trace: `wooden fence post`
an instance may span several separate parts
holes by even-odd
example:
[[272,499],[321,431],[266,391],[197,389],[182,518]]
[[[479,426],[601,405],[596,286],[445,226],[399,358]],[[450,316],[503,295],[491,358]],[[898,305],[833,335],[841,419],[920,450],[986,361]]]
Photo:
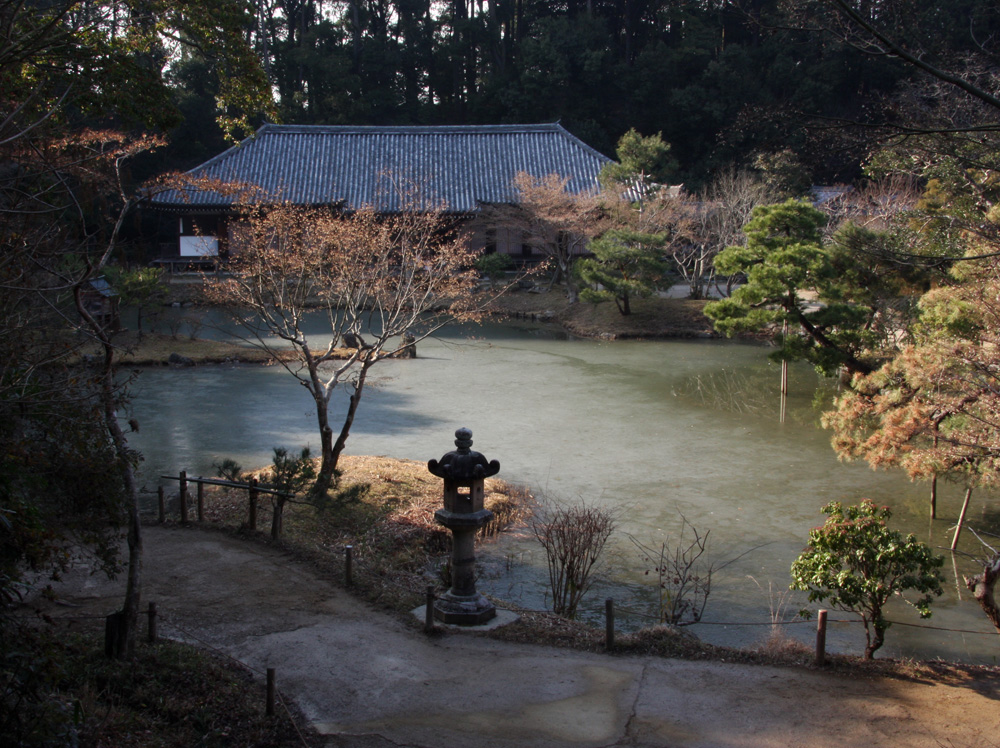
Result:
[[816,651],[816,666],[822,666],[825,664],[825,650],[827,619],[827,610],[819,610],[817,620]]
[[254,532],[257,528],[257,478],[251,478],[249,486],[249,497],[248,520],[249,529]]
[[164,490],[163,486],[158,486],[157,492],[158,496],[158,505],[159,519],[158,517],[159,524],[164,524],[165,520],[165,503]]
[[181,522],[186,525],[188,521],[187,506],[187,488],[186,471],[181,470],[179,478],[179,490],[180,512]]
[[148,617],[147,640],[150,643],[155,643],[157,640],[157,610],[155,602],[150,602],[148,608]]
[[614,647],[615,628],[614,617],[614,603],[612,598],[606,598],[606,650],[611,651]]
[[204,484],[199,480],[197,487],[197,516],[198,522],[203,522],[204,518]]
[[433,613],[435,596],[433,584],[426,587],[426,599],[425,622],[424,628],[426,634],[434,631],[434,617]]
[[353,558],[352,560],[353,552],[353,546],[347,545],[345,548],[345,583],[347,586],[351,586],[353,582],[352,575],[353,577]]
[[267,668],[266,673],[267,682],[266,685],[266,716],[273,716],[275,712],[275,691],[276,693],[275,681],[276,675],[275,668]]
[[118,658],[121,654],[121,635],[122,629],[125,624],[125,617],[123,612],[119,611],[105,617],[105,654],[109,659]]

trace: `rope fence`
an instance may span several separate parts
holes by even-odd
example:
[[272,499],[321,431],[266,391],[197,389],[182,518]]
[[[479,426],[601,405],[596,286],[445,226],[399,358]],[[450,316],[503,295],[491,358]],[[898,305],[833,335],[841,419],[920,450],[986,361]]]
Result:
[[[373,588],[393,588],[406,594],[423,597],[423,589],[416,591],[404,581],[389,579],[384,570],[369,568],[363,547],[348,545],[330,548],[334,565],[333,570],[342,574],[343,585],[363,594],[371,593]],[[183,470],[177,476],[161,475],[162,479],[179,482],[178,496],[181,522],[186,523],[188,511],[187,502],[188,485],[193,482],[197,487],[197,515],[200,522],[203,518],[203,487],[207,485],[220,486],[245,491],[248,500],[246,505],[247,525],[251,530],[256,529],[258,496],[280,492],[259,485],[255,478],[246,483],[199,477],[190,477]],[[764,627],[795,626],[815,623],[817,627],[817,663],[823,663],[826,626],[830,624],[851,624],[864,623],[861,618],[828,618],[828,612],[824,610],[814,620],[800,617],[759,621],[722,621],[698,620],[684,625],[724,627]],[[658,624],[665,623],[662,616],[626,606],[617,606],[610,597],[605,604],[605,634],[606,648],[610,650],[614,648],[616,606],[619,616],[635,618]],[[996,636],[995,631],[971,630],[889,620],[889,624],[933,631],[969,635]],[[426,588],[426,618],[424,629],[429,632],[435,629],[432,607],[435,597],[432,585]],[[165,518],[163,489],[159,488],[159,519],[162,523]]]
[[[830,624],[863,624],[862,618],[827,618],[827,611],[820,610],[817,619],[800,618],[760,621],[721,621],[699,620],[683,626],[766,627],[793,626],[815,624],[821,629],[817,634],[817,661],[822,663],[821,639],[825,639],[825,627]],[[363,582],[359,585],[359,577],[370,577],[383,585],[390,581],[376,569],[368,569],[363,557],[353,545],[344,545],[342,549],[342,563],[343,583],[348,588],[358,589],[365,586]],[[660,624],[665,622],[661,616],[617,604],[609,597],[605,604],[605,633],[606,649],[614,649],[615,625],[615,614],[637,618]],[[996,631],[973,630],[891,620],[887,619],[888,624],[932,631],[968,635],[997,636]],[[435,625],[431,610],[436,598],[433,585],[427,585],[426,590],[426,618],[423,629],[428,632],[434,631]],[[158,617],[155,611],[155,603],[150,603],[150,641],[155,640],[155,623]],[[55,620],[77,620],[110,619],[110,616],[68,616],[51,617]],[[173,627],[183,634],[207,646],[214,652],[225,655],[174,623]],[[406,587],[398,585],[400,590],[410,592]]]
[[[812,619],[802,618],[751,622],[741,621],[706,621],[702,620],[686,625],[743,627],[754,626],[778,626],[807,624],[814,623]],[[994,636],[999,634],[995,631],[987,631],[949,628],[908,622],[895,621],[890,619],[886,619],[888,624],[954,633]],[[618,606],[617,610],[635,617],[663,622],[659,616],[629,608]],[[849,618],[847,619],[828,619],[828,623],[863,623],[861,618]]]

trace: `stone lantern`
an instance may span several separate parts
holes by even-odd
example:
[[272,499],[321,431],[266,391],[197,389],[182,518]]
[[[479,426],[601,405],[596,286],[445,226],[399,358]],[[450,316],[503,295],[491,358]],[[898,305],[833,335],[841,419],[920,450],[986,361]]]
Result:
[[453,541],[450,590],[435,602],[433,614],[436,619],[445,623],[465,625],[483,624],[496,616],[495,606],[475,590],[475,538],[477,530],[488,523],[495,515],[484,507],[484,479],[499,473],[500,466],[498,460],[488,461],[481,453],[471,450],[473,432],[462,427],[455,432],[457,449],[444,455],[440,461],[430,459],[428,466],[430,473],[444,480],[444,507],[435,513],[436,521],[453,532]]

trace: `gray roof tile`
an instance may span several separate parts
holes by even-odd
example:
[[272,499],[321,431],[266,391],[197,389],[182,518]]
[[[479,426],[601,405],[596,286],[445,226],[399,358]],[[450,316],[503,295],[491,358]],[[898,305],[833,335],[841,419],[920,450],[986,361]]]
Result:
[[[420,127],[375,127],[264,125],[248,139],[190,171],[187,175],[256,186],[267,198],[305,205],[340,204],[350,209],[372,206],[383,212],[394,212],[402,203],[393,182],[414,186],[423,200],[444,203],[450,212],[472,212],[482,203],[501,203],[514,201],[513,178],[521,171],[540,177],[553,173],[569,178],[568,188],[576,192],[596,188],[599,170],[610,160],[566,131],[558,124]],[[165,209],[200,210],[226,208],[234,198],[211,191],[173,190],[152,197],[152,206]]]

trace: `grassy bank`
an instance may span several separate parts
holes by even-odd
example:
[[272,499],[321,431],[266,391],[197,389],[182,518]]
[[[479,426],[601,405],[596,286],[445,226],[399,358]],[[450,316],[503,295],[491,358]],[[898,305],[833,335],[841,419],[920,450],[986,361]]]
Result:
[[593,304],[584,302],[569,304],[562,287],[545,292],[514,290],[496,300],[490,307],[492,313],[499,317],[526,318],[548,321],[561,326],[568,332],[576,336],[611,340],[618,339],[706,338],[715,336],[711,323],[703,314],[705,301],[656,297],[632,300],[632,314],[625,316],[621,315],[614,303]]
[[[441,480],[430,474],[425,463],[381,457],[345,455],[340,460],[341,477],[328,502],[318,506],[301,503],[287,504],[283,516],[283,530],[280,544],[305,561],[325,570],[335,582],[344,583],[344,547],[352,546],[353,592],[403,617],[423,601],[427,584],[443,584],[440,569],[450,551],[450,533],[435,521],[434,512],[442,506]],[[256,532],[247,527],[248,499],[246,490],[206,487],[206,520],[264,542],[272,542],[268,535],[273,512],[270,500],[262,498],[258,507]],[[496,478],[485,480],[485,506],[495,514],[495,520],[480,531],[481,538],[486,543],[506,529],[528,519],[534,499],[525,491]],[[267,470],[249,473],[267,482]]]
[[[209,340],[195,337],[175,336],[157,332],[146,332],[141,335],[132,330],[124,330],[115,335],[113,341],[116,347],[115,361],[122,366],[161,366],[174,365],[179,361],[186,361],[193,364],[223,364],[232,363],[273,364],[283,360],[295,360],[294,351],[267,351],[250,345],[227,341]],[[78,358],[86,356],[93,357],[102,355],[98,347],[94,345],[81,348]],[[335,358],[347,358],[351,352],[347,349],[338,349],[334,351]]]
[[[656,297],[632,300],[632,314],[622,317],[614,303],[593,304],[584,302],[569,305],[563,285],[549,290],[540,284],[531,290],[514,288],[490,304],[490,313],[498,317],[531,318],[559,325],[576,336],[609,339],[641,338],[646,339],[708,337],[714,335],[711,323],[702,313],[706,301]],[[187,305],[203,303],[201,280],[197,277],[175,276],[168,281],[168,301]]]

